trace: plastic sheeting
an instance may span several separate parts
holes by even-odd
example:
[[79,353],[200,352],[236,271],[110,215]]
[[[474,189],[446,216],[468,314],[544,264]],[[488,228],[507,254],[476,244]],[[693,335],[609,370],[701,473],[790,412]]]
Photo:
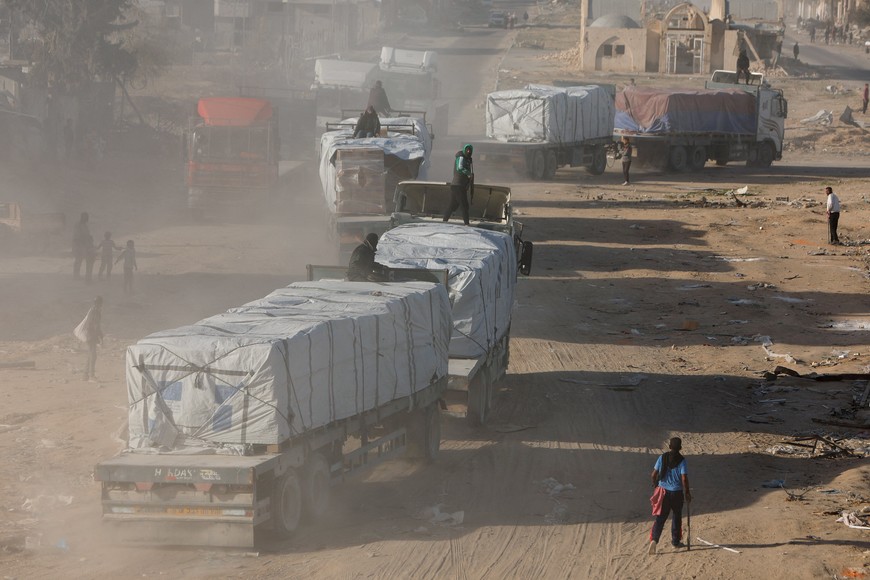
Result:
[[743,90],[675,90],[627,88],[616,95],[615,129],[616,133],[651,134],[687,134],[702,133],[755,135],[757,131],[756,98]]
[[447,293],[442,285],[423,282],[384,284],[322,281],[292,284],[262,299],[191,325],[150,335],[127,349],[127,385],[129,401],[129,444],[131,448],[181,448],[192,441],[231,444],[276,444],[301,433],[363,412],[420,391],[446,375],[451,320]]
[[[426,125],[420,119],[408,117],[380,118],[382,128],[388,125],[405,126],[414,126],[414,134],[387,129],[387,137],[379,137],[354,139],[352,133],[357,119],[348,119],[341,122],[349,128],[324,133],[321,139],[320,150],[321,154],[319,171],[323,194],[328,208],[332,212],[340,212],[339,202],[342,188],[340,170],[336,168],[336,151],[341,150],[378,148],[383,151],[384,157],[382,171],[397,174],[392,183],[408,179],[416,179],[425,180],[428,172],[432,141]],[[342,168],[346,175],[351,168]],[[360,177],[358,172],[355,177],[359,183]]]
[[605,88],[596,85],[568,87],[555,87],[531,84],[523,89],[493,92],[488,95],[486,109],[486,127],[487,137],[505,142],[531,142],[576,143],[592,139],[611,137],[613,130],[613,99]]
[[378,69],[377,65],[372,63],[325,59],[316,59],[315,64],[315,77],[314,88],[321,86],[367,89],[372,85],[375,74]]
[[508,234],[455,224],[416,223],[399,226],[386,232],[379,241],[376,254],[376,262],[394,268],[448,269],[450,298],[452,303],[453,331],[450,343],[450,356],[458,358],[477,358],[483,356],[503,337],[510,327],[512,305],[517,273],[516,258],[512,237]]

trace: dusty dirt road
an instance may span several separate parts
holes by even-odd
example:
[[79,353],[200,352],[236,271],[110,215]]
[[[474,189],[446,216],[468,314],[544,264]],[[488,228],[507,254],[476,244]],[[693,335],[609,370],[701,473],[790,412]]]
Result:
[[[189,322],[257,297],[302,276],[306,262],[327,262],[336,258],[323,229],[313,176],[295,183],[291,199],[268,212],[203,225],[191,224],[181,215],[176,173],[169,166],[106,168],[98,177],[74,167],[39,177],[21,167],[9,177],[11,186],[74,214],[83,207],[91,209],[94,234],[111,228],[119,241],[134,238],[141,252],[136,294],[124,299],[119,278],[87,286],[71,279],[67,238],[5,251],[0,260],[0,362],[33,361],[34,368],[0,368],[0,568],[8,578],[256,577],[355,578],[833,578],[867,569],[870,535],[835,522],[834,512],[868,505],[870,469],[865,458],[821,459],[775,451],[784,437],[811,432],[844,435],[846,444],[867,454],[868,432],[811,422],[849,404],[853,382],[815,383],[791,379],[765,385],[758,374],[784,362],[764,351],[757,337],[770,336],[772,354],[789,354],[797,371],[862,372],[870,362],[870,320],[867,307],[868,171],[848,128],[797,130],[804,139],[769,171],[711,167],[696,175],[667,175],[637,170],[633,187],[622,187],[616,166],[595,179],[579,171],[560,171],[553,183],[512,182],[517,208],[536,249],[532,277],[520,280],[512,332],[511,365],[488,426],[471,430],[454,407],[445,418],[443,453],[433,466],[398,461],[338,490],[328,517],[287,543],[266,543],[255,553],[208,549],[158,549],[115,546],[99,524],[99,490],[91,476],[93,464],[122,448],[126,412],[123,348],[149,332]],[[665,441],[674,434],[683,437],[695,499],[692,505],[692,550],[647,556],[649,472]],[[79,379],[85,354],[70,333],[97,292],[107,298],[103,326],[108,336],[98,362],[98,383]],[[855,245],[827,246],[821,190],[831,183],[844,203],[841,238]],[[816,86],[795,87],[791,110],[816,112],[819,106]],[[463,517],[433,524],[431,508]],[[724,193],[747,184],[740,208]],[[778,479],[790,493],[806,493],[796,502],[782,489],[761,486]],[[697,544],[697,537],[735,549],[740,554]],[[833,155],[844,142],[850,156]]]

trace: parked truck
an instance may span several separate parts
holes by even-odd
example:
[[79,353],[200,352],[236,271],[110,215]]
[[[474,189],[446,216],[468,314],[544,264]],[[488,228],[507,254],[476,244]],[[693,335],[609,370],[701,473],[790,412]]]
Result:
[[248,204],[253,200],[264,199],[272,192],[278,180],[280,146],[276,115],[269,101],[264,99],[240,97],[212,97],[199,99],[197,106],[197,116],[191,119],[186,135],[185,158],[189,208],[198,214],[217,204]]
[[751,84],[737,84],[737,73],[730,71],[716,71],[703,89],[685,90],[628,87],[617,94],[614,137],[628,136],[632,140],[638,162],[655,165],[675,171],[696,170],[702,169],[707,160],[714,160],[718,166],[733,161],[745,161],[747,166],[768,167],[782,156],[784,125],[788,110],[787,102],[781,90],[772,88],[760,73],[751,73]]
[[328,508],[330,486],[407,451],[431,461],[440,446],[439,402],[447,386],[448,350],[452,330],[450,305],[444,284],[414,281],[379,284],[364,282],[320,281],[295,283],[254,302],[188,326],[152,334],[126,350],[129,431],[128,450],[96,466],[95,477],[101,484],[103,520],[121,541],[172,545],[253,546],[260,531],[289,536],[299,527],[301,518],[314,520]]
[[554,87],[542,85],[529,85],[522,89],[493,92],[486,97],[486,140],[473,141],[475,157],[483,168],[510,168],[535,180],[548,180],[553,178],[558,168],[565,166],[586,168],[588,172],[596,175],[604,172],[607,164],[607,147],[612,144],[614,87],[610,85],[597,85],[566,87]]
[[424,119],[409,117],[381,118],[381,135],[369,138],[353,138],[354,118],[335,124],[329,123],[320,143],[320,178],[329,221],[329,231],[334,233],[338,242],[341,263],[346,262],[354,248],[370,233],[382,234],[389,226],[396,184],[406,180],[425,179],[428,172],[432,141]]

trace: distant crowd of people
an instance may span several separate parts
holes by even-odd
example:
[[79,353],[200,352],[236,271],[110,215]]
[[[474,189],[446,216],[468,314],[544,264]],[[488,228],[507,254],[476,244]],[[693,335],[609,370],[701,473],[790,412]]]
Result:
[[[93,270],[98,255],[100,259],[100,265],[98,273],[98,279],[111,279],[113,265],[123,260],[124,282],[124,293],[130,295],[133,291],[133,272],[139,268],[136,262],[134,240],[128,240],[123,248],[116,245],[109,231],[105,232],[103,239],[99,244],[94,245],[94,239],[90,232],[88,212],[83,212],[74,230],[72,241],[72,250],[74,259],[73,268],[74,278],[78,279],[82,277],[82,265],[84,265],[84,279],[87,284],[92,282]],[[114,252],[120,249],[120,253],[115,259]]]

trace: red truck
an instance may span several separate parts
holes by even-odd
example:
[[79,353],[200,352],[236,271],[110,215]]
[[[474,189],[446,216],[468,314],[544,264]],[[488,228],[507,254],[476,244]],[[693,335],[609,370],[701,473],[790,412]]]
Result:
[[186,182],[188,189],[188,207],[198,215],[210,206],[223,203],[251,203],[252,197],[265,199],[277,184],[280,145],[278,134],[277,114],[268,100],[243,97],[215,97],[199,99],[197,106],[197,116],[192,119],[187,134],[185,150],[186,164]]

